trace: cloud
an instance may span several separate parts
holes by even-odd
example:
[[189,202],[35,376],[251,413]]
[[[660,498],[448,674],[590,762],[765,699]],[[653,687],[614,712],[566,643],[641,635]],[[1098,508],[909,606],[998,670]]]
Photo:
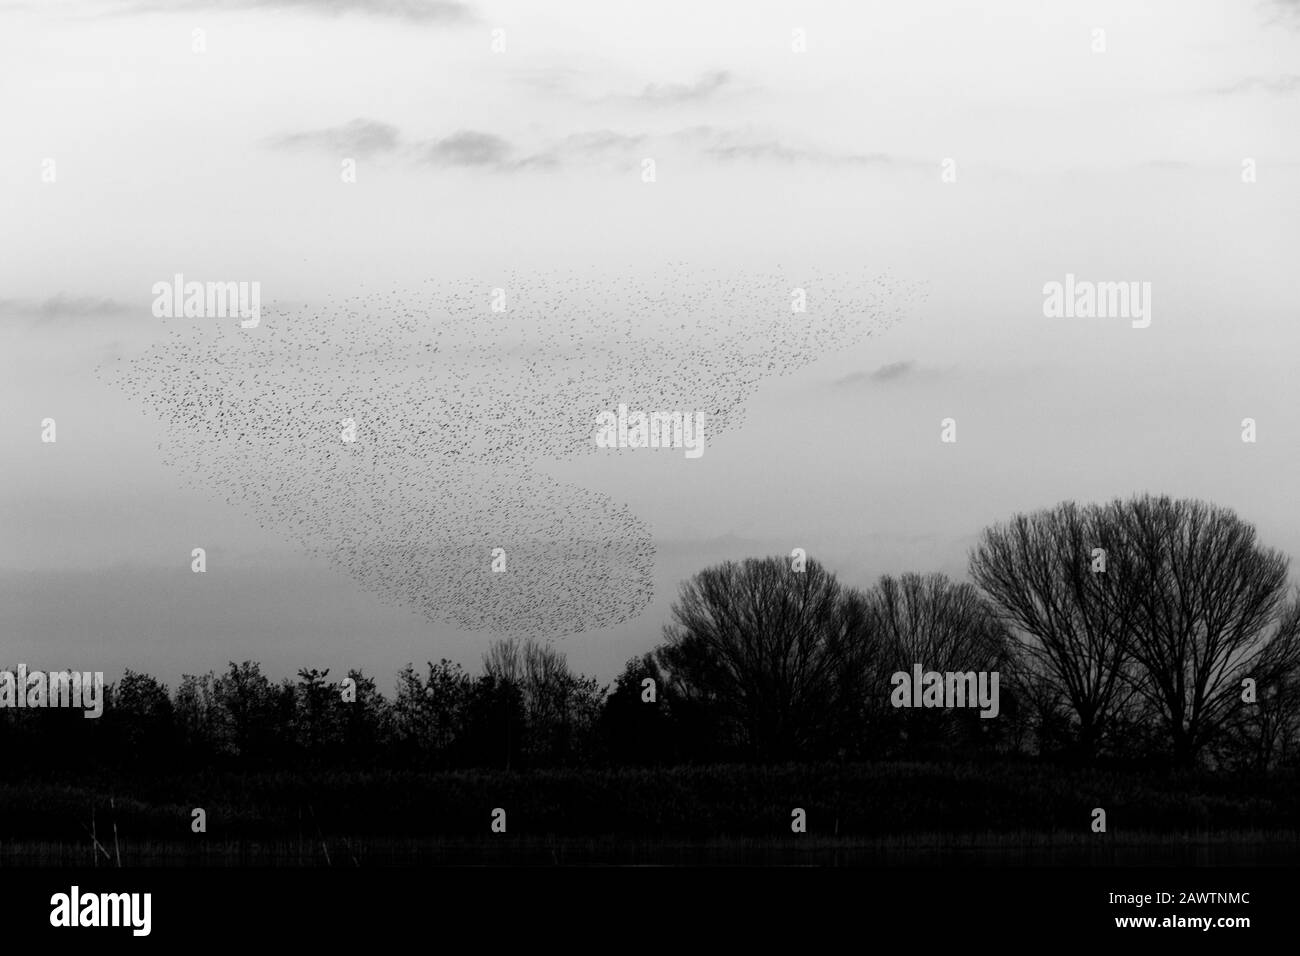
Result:
[[290,9],[331,16],[354,13],[381,18],[398,19],[415,23],[470,23],[477,19],[469,6],[456,0],[163,0],[132,0],[126,3],[115,4],[110,12],[130,14],[135,13],[213,11],[263,9],[271,11]]
[[1286,23],[1295,27],[1300,27],[1300,0],[1271,0],[1265,5],[1273,10],[1273,14],[1266,24],[1270,26],[1279,23]]
[[937,369],[920,369],[916,360],[904,360],[886,364],[870,372],[862,371],[851,373],[832,382],[833,387],[869,387],[877,385],[894,383],[906,380],[937,379],[942,373]]
[[589,155],[605,153],[611,150],[634,148],[646,140],[646,136],[624,134],[608,129],[603,129],[574,134],[566,137],[557,144],[558,151]]
[[422,152],[424,160],[438,165],[485,168],[501,171],[534,168],[553,168],[565,165],[625,159],[629,152],[644,140],[644,136],[623,134],[608,128],[571,134],[534,152],[524,152],[502,137],[479,131],[463,130],[424,146]]
[[1206,91],[1218,95],[1234,95],[1258,92],[1277,95],[1291,95],[1300,93],[1300,74],[1280,74],[1273,76],[1256,76],[1243,78],[1235,83]]
[[[732,162],[770,162],[845,167],[892,167],[929,170],[932,165],[885,153],[844,152],[788,143],[771,134],[701,125],[665,134],[628,133],[606,128],[582,131],[538,144],[523,145],[491,131],[460,129],[442,138],[409,142],[409,152],[425,164],[502,172],[599,164],[624,169],[652,149],[681,149],[705,161]],[[342,126],[312,131],[283,134],[266,141],[274,148],[316,148],[343,155],[391,152],[404,147],[398,128],[375,120],[355,119]]]
[[548,147],[541,153],[555,162],[629,160],[637,158],[648,148],[666,144],[684,147],[704,160],[729,162],[736,161],[798,163],[839,166],[878,166],[915,165],[908,161],[883,153],[844,153],[783,143],[774,137],[758,135],[748,130],[731,130],[708,126],[696,126],[679,130],[666,136],[620,133],[606,129],[570,135]]
[[606,129],[570,134],[517,165],[544,164],[553,166],[583,162],[629,160],[631,151],[646,140],[646,136],[625,134]]
[[674,138],[700,152],[703,157],[727,161],[740,160],[842,166],[868,166],[917,165],[917,163],[884,153],[866,153],[842,152],[786,143],[774,137],[755,133],[749,130],[732,130],[709,126],[695,126],[678,131]]
[[[497,169],[529,165],[546,165],[554,161],[544,154],[514,159],[516,148],[504,138],[493,133],[471,130],[459,130],[443,138],[415,143],[410,146],[411,152],[425,163],[442,166],[492,168]],[[341,126],[318,130],[281,134],[267,140],[267,145],[280,149],[317,149],[340,155],[360,156],[394,152],[403,146],[400,130],[396,126],[373,120],[359,118]]]
[[501,137],[493,134],[469,130],[461,130],[445,138],[437,140],[425,147],[423,151],[425,160],[436,165],[471,167],[498,167],[507,164],[510,155],[514,150],[510,143]]
[[273,147],[286,149],[303,148],[316,148],[344,156],[364,156],[391,151],[397,147],[399,139],[398,127],[377,121],[357,118],[342,126],[312,131],[284,134],[273,137],[269,142]]
[[637,107],[680,106],[714,99],[723,94],[730,95],[746,91],[737,87],[735,75],[725,69],[706,72],[693,82],[647,83],[637,92],[607,93],[593,89],[600,80],[592,71],[582,71],[569,66],[549,66],[540,68],[514,71],[512,81],[543,94],[592,105],[613,104]]
[[808,163],[828,165],[893,165],[896,161],[894,157],[882,153],[860,154],[827,152],[829,151],[793,147],[773,141],[712,146],[705,150],[706,155],[725,160],[772,160],[788,163]]
[[648,84],[636,99],[642,102],[657,105],[676,105],[708,99],[732,82],[732,75],[726,71],[716,71],[704,75],[694,83]]
[[105,297],[83,296],[72,296],[59,292],[54,296],[43,300],[21,299],[0,299],[0,313],[35,318],[38,325],[78,321],[106,316],[123,314],[130,310],[128,305],[117,300]]
[[731,130],[708,126],[695,126],[662,136],[624,133],[608,129],[593,130],[571,134],[531,152],[520,151],[501,137],[483,132],[463,131],[425,147],[425,159],[439,164],[513,170],[535,167],[557,167],[576,164],[607,163],[623,166],[640,157],[645,150],[657,144],[683,147],[705,160],[729,162],[740,161],[868,167],[891,166],[930,166],[882,153],[848,153],[786,144],[775,138],[758,135],[748,130]]
[[905,377],[915,369],[917,363],[913,360],[905,360],[884,365],[871,373],[870,378],[874,381],[889,381]]

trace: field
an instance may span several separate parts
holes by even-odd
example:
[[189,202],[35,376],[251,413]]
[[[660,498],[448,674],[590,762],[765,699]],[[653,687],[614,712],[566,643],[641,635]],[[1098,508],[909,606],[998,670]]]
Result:
[[[1294,773],[1255,778],[1214,775],[1074,771],[1032,763],[996,766],[884,763],[536,771],[224,773],[88,780],[76,778],[0,785],[0,865],[118,865],[285,865],[330,866],[556,864],[869,864],[1268,865],[1300,862],[1299,791]],[[806,811],[807,833],[791,832],[792,810]],[[1094,808],[1106,810],[1106,833],[1092,831]],[[190,829],[195,807],[206,813],[206,833]],[[506,833],[491,832],[492,813],[505,810]],[[92,850],[92,832],[103,850]]]

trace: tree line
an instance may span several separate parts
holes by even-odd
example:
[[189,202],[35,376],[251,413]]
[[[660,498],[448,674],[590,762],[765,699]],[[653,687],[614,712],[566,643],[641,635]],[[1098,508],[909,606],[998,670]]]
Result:
[[[684,581],[658,646],[629,662],[611,686],[574,672],[556,646],[508,638],[491,644],[476,675],[447,660],[402,668],[391,697],[358,669],[339,679],[313,667],[275,683],[253,662],[231,663],[225,672],[185,676],[172,691],[152,676],[130,670],[107,688],[104,717],[87,722],[78,711],[0,711],[0,736],[20,767],[50,767],[50,754],[76,754],[69,766],[216,768],[371,767],[454,769],[882,759],[1000,760],[1037,757],[1082,764],[1101,762],[1259,770],[1294,763],[1300,725],[1300,600],[1287,597],[1287,557],[1258,543],[1254,528],[1227,509],[1197,501],[1145,495],[1098,504],[1063,503],[983,530],[969,556],[969,584],[938,574],[887,575],[866,589],[846,585],[818,561],[795,556],[725,562]],[[990,721],[971,709],[912,709],[892,706],[890,676],[919,664],[929,671],[999,673],[1000,713]]]
[[[969,556],[970,583],[956,583],[939,574],[887,576],[865,591],[843,585],[824,567],[809,560],[801,573],[790,559],[751,560],[708,569],[683,585],[662,645],[637,663],[643,674],[663,677],[678,701],[709,724],[707,737],[737,753],[779,760],[809,755],[854,757],[1036,755],[1085,764],[1105,760],[1188,768],[1200,765],[1261,770],[1294,760],[1300,727],[1300,599],[1288,596],[1288,558],[1260,544],[1255,529],[1228,509],[1196,500],[1141,495],[1097,504],[1066,502],[984,529]],[[918,664],[928,671],[999,672],[1003,699],[999,718],[986,721],[970,710],[898,710],[889,703],[890,676]]]

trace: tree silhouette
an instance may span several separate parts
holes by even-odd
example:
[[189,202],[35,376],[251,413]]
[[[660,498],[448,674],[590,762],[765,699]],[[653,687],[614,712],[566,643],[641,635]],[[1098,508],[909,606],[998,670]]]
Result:
[[[888,676],[895,672],[911,673],[916,663],[928,671],[1005,672],[1010,652],[1009,635],[999,619],[972,584],[955,583],[942,574],[908,574],[896,578],[886,575],[866,594],[869,628],[880,645],[883,667],[878,684],[886,688]],[[900,710],[890,715],[892,724],[904,733],[913,756],[954,737],[961,728],[973,737],[985,732],[987,721],[982,725],[977,713],[948,710]]]
[[[665,764],[677,756],[677,725],[665,677],[652,652],[629,660],[615,682],[602,707],[600,718],[600,729],[608,756],[614,764]],[[644,701],[645,688],[643,682],[648,679],[654,681],[655,701]]]
[[1244,702],[1227,721],[1224,734],[1213,744],[1216,762],[1241,769],[1264,772],[1293,758],[1293,748],[1300,735],[1300,596],[1288,603],[1281,615],[1273,637],[1254,660],[1249,676],[1255,683],[1255,702]]
[[329,671],[312,668],[303,668],[298,671],[299,682],[294,689],[295,697],[291,720],[296,731],[297,742],[311,757],[319,757],[336,742],[337,726],[339,711],[335,705],[338,695],[334,687],[326,682]]
[[659,656],[676,695],[717,712],[725,735],[758,760],[786,760],[827,745],[841,723],[837,707],[848,693],[861,693],[865,658],[871,656],[861,601],[846,600],[845,590],[819,562],[809,560],[804,571],[795,571],[783,557],[727,563],[702,571],[682,586]]
[[281,698],[288,695],[291,707],[292,689],[285,695],[261,673],[260,665],[250,660],[238,664],[230,661],[227,672],[216,678],[212,685],[212,697],[221,745],[231,754],[250,762],[261,762],[268,758],[282,739],[281,728],[287,729],[281,709]]
[[[1013,517],[1009,522],[984,530],[970,557],[970,576],[997,607],[1016,639],[1024,668],[1019,688],[1038,710],[1040,723],[1049,731],[1064,707],[1076,756],[1086,761],[1095,757],[1117,718],[1124,712],[1134,694],[1132,649],[1141,614],[1142,582],[1135,555],[1125,546],[1123,522],[1115,507],[1064,502],[1051,509]],[[1098,570],[1098,557],[1104,557],[1105,571]]]
[[[517,687],[522,704],[523,738],[518,745],[529,762],[538,765],[567,763],[588,745],[594,733],[605,695],[604,689],[593,679],[574,674],[569,667],[566,656],[555,647],[530,639],[521,643],[517,638],[495,641],[482,658],[485,674],[502,687],[509,685]],[[508,730],[513,726],[507,715],[504,726]],[[503,697],[503,704],[508,707],[511,697]]]
[[174,708],[165,686],[151,676],[136,672],[128,668],[121,679],[112,686],[111,706],[106,707],[104,716],[122,753],[130,755],[130,759],[147,763],[158,760],[173,752],[177,742],[176,737]]
[[[1262,772],[1294,765],[1300,734],[1300,596],[1285,604],[1286,558],[1257,544],[1254,529],[1227,510],[1206,503],[1149,496],[1081,506],[1068,502],[986,529],[970,555],[973,584],[953,582],[941,574],[884,576],[865,591],[845,586],[816,560],[797,571],[785,558],[750,559],[706,568],[684,583],[659,646],[629,661],[610,692],[595,679],[574,672],[556,646],[514,639],[489,645],[478,676],[449,660],[401,668],[391,698],[359,670],[349,670],[356,692],[345,696],[328,671],[310,666],[274,684],[252,660],[202,675],[184,674],[173,694],[153,677],[130,670],[105,689],[104,719],[89,725],[76,708],[0,708],[0,739],[18,755],[19,767],[43,773],[35,757],[92,741],[90,764],[123,776],[164,761],[182,770],[361,769],[412,771],[640,765],[736,761],[992,758],[1000,754],[1052,754],[1059,744],[1078,758],[1149,764],[1156,760]],[[980,720],[978,708],[918,710],[891,707],[891,674],[920,664],[926,671],[999,672],[999,719]],[[654,702],[642,700],[646,679],[654,681]]]
[[1142,616],[1131,651],[1144,670],[1138,686],[1167,731],[1175,764],[1192,765],[1206,744],[1221,733],[1242,706],[1241,681],[1257,673],[1268,684],[1286,660],[1267,653],[1277,631],[1272,630],[1285,597],[1288,562],[1284,556],[1257,543],[1255,529],[1227,509],[1197,501],[1145,496],[1112,506],[1122,517],[1126,546],[1137,557]]
[[868,593],[870,624],[881,642],[887,671],[910,670],[914,663],[923,663],[926,669],[940,671],[993,670],[1000,666],[1009,650],[1007,632],[992,610],[972,585],[955,583],[942,574],[909,574],[896,578],[886,575]]

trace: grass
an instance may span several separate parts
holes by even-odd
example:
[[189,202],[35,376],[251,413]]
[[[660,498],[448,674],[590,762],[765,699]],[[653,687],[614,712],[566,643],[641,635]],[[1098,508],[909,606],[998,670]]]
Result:
[[[216,773],[78,778],[0,785],[0,865],[92,865],[89,830],[93,806],[99,841],[116,854],[111,827],[116,826],[123,865],[325,865],[679,863],[749,864],[924,863],[1268,864],[1300,861],[1300,790],[1294,773],[1255,778],[1201,774],[1162,775],[1061,769],[1037,764],[962,765],[878,763],[846,765],[726,766],[593,770],[412,772],[396,771]],[[490,833],[491,813],[498,806],[507,811],[507,833]],[[191,833],[191,810],[199,806],[207,812],[207,833]],[[790,833],[791,809],[806,810],[808,833]],[[1106,809],[1108,833],[1091,832],[1094,807]],[[115,865],[101,854],[97,865]]]

